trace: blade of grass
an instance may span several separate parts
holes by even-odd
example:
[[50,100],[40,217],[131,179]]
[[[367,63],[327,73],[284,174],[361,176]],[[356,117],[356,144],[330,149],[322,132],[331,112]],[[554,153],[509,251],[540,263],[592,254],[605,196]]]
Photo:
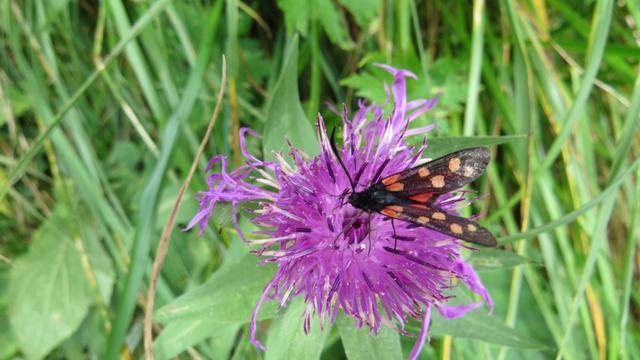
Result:
[[[415,39],[417,46],[418,50],[418,54],[421,66],[422,72],[421,80],[429,82],[430,78],[428,72],[428,66],[429,60],[427,57],[424,47],[424,42],[422,36],[422,28],[420,24],[416,2],[415,0],[411,0],[411,13],[413,28],[415,35]],[[429,87],[428,82],[426,87]]]
[[[542,162],[536,169],[533,175],[534,184],[549,168],[556,160],[569,137],[572,133],[574,126],[579,119],[594,83],[602,59],[611,21],[613,4],[613,0],[601,0],[597,3],[594,13],[593,25],[589,43],[589,47],[587,55],[585,71],[574,101],[566,115],[559,123],[563,124],[563,128],[556,138],[547,152],[545,157]],[[510,210],[521,198],[523,194],[521,189],[512,196],[509,203],[499,211],[492,214],[493,217],[500,215],[500,212]]]
[[320,52],[319,26],[317,18],[313,18],[310,23],[311,30],[309,38],[310,54],[311,79],[309,87],[309,92],[310,94],[307,109],[307,119],[313,123],[314,123],[318,112],[320,100]]
[[237,83],[239,67],[236,54],[238,53],[238,29],[239,17],[237,0],[226,0],[225,12],[226,24],[226,40],[225,49],[226,53],[230,55],[228,67],[229,89],[230,114],[231,122],[231,133],[232,143],[231,141],[233,163],[238,167],[241,162],[241,158],[239,140],[239,134],[240,122],[239,117]]
[[574,220],[613,195],[626,179],[631,172],[640,164],[640,158],[632,164],[604,190],[590,201],[579,208],[567,214],[556,220],[539,227],[537,227],[521,233],[505,236],[498,238],[498,242],[501,244],[507,244],[522,239],[530,239],[540,234],[558,227],[569,223]]
[[[132,67],[145,96],[150,108],[158,121],[162,124],[165,122],[167,113],[166,108],[157,92],[145,59],[139,46],[135,40],[127,43],[124,50],[127,58]],[[120,36],[123,40],[131,30],[128,14],[121,0],[108,0],[104,3],[109,7],[111,17],[115,24],[116,29]],[[155,4],[148,9],[151,10]]]
[[629,318],[631,292],[633,281],[633,270],[634,264],[633,262],[640,237],[640,227],[638,223],[638,219],[640,215],[640,173],[636,173],[636,189],[633,197],[631,201],[632,206],[630,222],[628,229],[628,233],[626,241],[623,271],[623,292],[620,303],[620,307],[622,311],[619,327],[620,335],[618,346],[621,350],[623,357],[629,356],[629,350],[626,345],[627,331],[627,325]]
[[162,147],[158,161],[141,196],[141,208],[136,228],[133,248],[131,252],[132,263],[126,278],[124,288],[117,298],[112,331],[107,340],[105,359],[118,359],[119,350],[135,308],[136,300],[147,267],[148,257],[155,221],[155,216],[164,176],[173,153],[179,132],[180,123],[188,116],[196,100],[213,48],[212,43],[218,28],[219,17],[222,5],[222,0],[218,1],[211,10],[208,18],[204,37],[200,46],[196,66],[191,72],[184,94],[176,111],[169,120],[162,136]]
[[166,9],[166,13],[168,18],[173,26],[176,33],[179,39],[183,49],[184,55],[188,62],[191,67],[195,66],[196,54],[184,23],[177,12],[174,5],[170,4]]
[[[613,211],[616,198],[612,196],[606,199],[599,211],[591,238],[592,242],[578,287],[572,302],[573,304],[567,321],[565,325],[565,332],[556,358],[560,358],[565,350],[565,343],[571,332],[568,330],[572,327],[575,320],[575,310],[582,299],[585,289],[588,284],[593,272],[595,265],[605,241],[607,239],[606,228]],[[633,135],[638,128],[638,124],[640,121],[640,73],[637,78],[632,98],[630,107],[625,120],[624,130],[616,148],[612,170],[612,177],[614,177],[620,172],[629,152]],[[636,160],[633,165],[624,172],[626,174],[630,172],[640,160]]]
[[[50,138],[57,152],[61,154],[60,158],[64,160],[65,167],[69,169],[69,173],[80,193],[87,203],[93,204],[99,219],[101,217],[117,236],[124,239],[128,238],[130,230],[126,223],[121,221],[110,204],[103,199],[97,180],[84,165],[76,150],[60,131],[52,131]],[[43,122],[48,126],[54,121],[54,116],[49,104],[48,98],[45,90],[47,86],[41,82],[43,78],[39,74],[39,69],[29,66],[27,61],[19,50],[14,38],[11,38],[12,45],[15,50],[15,60],[18,68],[24,75],[26,90],[34,100],[34,111]],[[42,145],[48,140],[43,138]]]
[[464,125],[463,136],[470,136],[473,134],[477,117],[478,99],[484,47],[484,40],[485,4],[484,0],[474,0],[473,5],[473,17],[471,51],[471,57],[468,88],[464,121]]
[[37,138],[26,153],[20,158],[15,167],[9,174],[6,181],[0,187],[0,202],[4,199],[9,189],[25,172],[27,164],[39,153],[45,141],[60,124],[64,118],[64,116],[85,93],[92,84],[100,75],[119,55],[128,43],[137,36],[157,16],[170,0],[160,0],[151,6],[148,10],[135,24],[127,35],[123,37],[104,60],[103,64],[104,66],[93,71],[82,84],[64,104],[45,129]]
[[[515,96],[516,112],[519,122],[515,124],[518,132],[531,134],[532,122],[539,120],[533,104],[533,84],[529,81],[532,72],[526,57],[519,53],[515,53],[514,72],[516,72],[516,92]],[[523,175],[517,177],[522,179],[521,188],[524,188],[524,197],[520,207],[521,218],[520,231],[524,233],[529,227],[530,208],[531,203],[532,177],[531,165],[533,164],[534,138],[528,136],[526,144],[519,144],[514,146],[519,164],[518,172]],[[508,326],[515,327],[518,313],[523,283],[523,267],[515,267],[512,271],[511,284],[508,303],[507,313],[505,321]],[[514,245],[517,255],[525,256],[528,250],[528,242],[521,240]],[[507,347],[501,347],[497,358],[500,360],[504,359],[508,351]]]
[[155,293],[157,281],[168,249],[170,236],[174,226],[177,214],[180,208],[181,201],[186,191],[197,168],[199,160],[205,149],[210,137],[219,113],[225,91],[226,77],[226,61],[223,55],[222,61],[221,78],[221,82],[214,111],[211,118],[205,134],[198,149],[186,179],[181,187],[171,211],[170,215],[163,230],[157,249],[156,256],[154,260],[152,273],[146,303],[144,323],[144,344],[145,358],[148,360],[153,360],[152,349],[153,340],[152,327],[152,321],[153,309],[155,301]]

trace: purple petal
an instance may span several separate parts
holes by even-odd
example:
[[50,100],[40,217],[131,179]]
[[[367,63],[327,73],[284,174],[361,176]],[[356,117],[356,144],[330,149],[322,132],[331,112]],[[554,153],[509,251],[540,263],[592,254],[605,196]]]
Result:
[[239,130],[239,135],[240,149],[243,156],[247,159],[257,163],[261,163],[261,161],[256,158],[251,154],[248,151],[246,147],[246,143],[245,136],[247,133],[257,138],[260,138],[261,136],[251,129],[247,127],[244,127]]
[[412,111],[408,117],[409,122],[413,121],[421,115],[432,109],[437,103],[439,99],[440,98],[436,97],[434,98],[429,100],[425,100],[423,105],[421,106],[417,109]]
[[398,69],[386,64],[381,64],[377,63],[373,65],[380,68],[381,68],[385,70],[394,76],[406,76],[411,77],[417,80],[417,76],[412,72],[408,70],[400,69]]
[[258,341],[256,336],[257,328],[257,317],[261,307],[269,292],[276,282],[278,277],[274,277],[274,279],[270,282],[268,284],[264,289],[253,311],[251,316],[250,329],[250,343],[263,351],[266,351],[266,349],[259,340]]
[[490,295],[482,283],[479,277],[473,268],[468,264],[461,259],[459,259],[456,263],[455,267],[457,272],[463,275],[462,281],[466,284],[468,288],[477,294],[481,296],[489,308],[489,313],[491,314],[493,310],[494,305]]
[[423,127],[410,129],[405,132],[403,136],[406,138],[412,136],[426,133],[432,130],[438,126],[434,124]]
[[436,306],[439,313],[445,318],[450,319],[454,319],[462,316],[471,311],[476,309],[481,306],[482,306],[483,302],[478,302],[474,303],[456,306],[440,305]]
[[427,303],[424,311],[424,315],[420,332],[415,344],[407,360],[413,360],[417,359],[420,354],[423,347],[427,339],[431,313],[431,309],[430,304]]

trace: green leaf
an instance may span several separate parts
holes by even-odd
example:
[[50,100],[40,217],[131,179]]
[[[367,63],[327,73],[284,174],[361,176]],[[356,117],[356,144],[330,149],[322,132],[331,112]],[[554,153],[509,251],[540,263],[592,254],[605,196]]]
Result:
[[359,26],[365,29],[369,26],[376,16],[377,16],[380,9],[380,0],[338,0],[338,2],[344,6],[354,17]]
[[454,337],[460,337],[481,340],[490,343],[502,345],[515,348],[530,349],[543,349],[547,347],[538,341],[527,336],[514,329],[510,328],[497,317],[489,315],[483,309],[478,309],[456,319],[446,319],[441,316],[435,311],[433,313],[433,320],[430,331],[431,335],[450,335]]
[[9,328],[10,324],[5,312],[6,309],[0,307],[0,329],[8,329],[0,332],[0,359],[13,359],[17,358],[16,354],[18,351],[16,341],[11,331],[7,331]]
[[499,270],[506,269],[532,262],[532,260],[509,251],[500,250],[494,249],[484,248],[479,251],[472,253],[468,260],[469,264],[473,266],[474,269],[478,271]]
[[308,1],[290,0],[278,0],[277,3],[278,7],[284,12],[284,19],[287,31],[290,34],[298,31],[301,35],[306,36],[308,32],[308,27],[310,12]]
[[319,359],[323,346],[326,335],[329,333],[329,329],[321,330],[318,318],[312,315],[311,326],[309,333],[305,334],[303,328],[303,315],[306,305],[302,297],[297,297],[291,301],[285,314],[276,318],[270,330],[266,345],[267,350],[265,360],[286,359],[301,359],[308,360]]
[[236,335],[241,325],[237,324],[221,324],[213,322],[206,318],[190,319],[174,321],[164,328],[154,342],[153,347],[154,358],[158,360],[170,359],[178,355],[189,347],[199,343],[207,338],[212,338],[212,352],[213,358],[220,359],[227,359],[235,341]]
[[211,337],[210,346],[214,360],[218,358],[223,359],[228,358],[235,345],[237,335],[240,328],[240,324],[228,324],[224,325],[221,325],[210,328]]
[[[214,323],[245,323],[250,321],[251,314],[265,286],[273,276],[275,268],[271,265],[256,266],[257,258],[251,255],[246,255],[242,259],[219,270],[205,283],[189,291],[172,302],[156,311],[154,319],[158,322],[169,324],[176,321],[187,320],[206,319]],[[266,301],[260,314],[262,319],[272,317],[275,306],[274,302]]]
[[508,136],[487,136],[465,137],[453,137],[431,138],[427,140],[428,146],[425,152],[425,156],[436,158],[452,152],[471,147],[482,146],[486,146],[484,147],[499,145],[511,142],[523,141],[527,139],[527,135],[512,135]]
[[352,319],[346,316],[341,313],[336,320],[343,346],[348,359],[353,360],[373,360],[402,359],[403,357],[399,333],[385,326],[382,325],[377,336],[370,333],[367,328],[360,329],[355,326]]
[[[263,289],[273,275],[273,266],[256,266],[257,257],[246,254],[246,247],[237,242],[233,243],[221,268],[205,283],[193,289],[171,303],[156,311],[154,320],[165,323],[164,329],[154,343],[153,351],[157,359],[168,359],[207,338],[213,338],[212,347],[216,358],[228,358],[226,354],[232,346],[239,326],[250,321],[251,314]],[[277,302],[266,301],[263,305],[258,320],[275,317]],[[239,251],[243,251],[244,255],[237,257]]]
[[50,218],[35,232],[29,253],[15,262],[10,274],[9,297],[9,316],[12,329],[21,349],[28,358],[38,359],[43,357],[64,340],[74,333],[85,317],[92,301],[92,297],[81,261],[80,254],[67,234],[71,232],[68,226],[74,222],[63,207],[58,206]]
[[104,303],[109,304],[111,297],[115,280],[115,275],[111,259],[101,244],[95,228],[88,218],[81,217],[77,222],[82,238],[82,242],[86,256],[96,281],[97,287]]
[[361,72],[361,73],[350,75],[339,81],[340,85],[349,87],[355,90],[358,97],[366,98],[371,100],[376,103],[380,103],[385,102],[386,96],[383,84],[379,78],[367,72]]
[[312,156],[318,153],[319,147],[315,138],[314,132],[306,116],[299,99],[297,71],[298,51],[298,38],[296,35],[291,42],[284,61],[280,77],[272,92],[271,101],[267,113],[267,117],[263,132],[264,137],[263,144],[264,156],[268,159],[274,159],[273,151],[278,151],[284,153],[288,152],[287,139],[291,141],[293,145]]
[[344,50],[351,50],[354,46],[346,30],[346,25],[344,20],[331,0],[315,0],[315,7],[314,11],[315,17],[322,25],[330,40],[339,46]]

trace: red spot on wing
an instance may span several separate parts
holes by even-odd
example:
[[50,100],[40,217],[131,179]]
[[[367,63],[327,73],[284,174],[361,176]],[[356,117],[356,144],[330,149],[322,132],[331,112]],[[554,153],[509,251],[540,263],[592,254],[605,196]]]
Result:
[[410,197],[411,200],[422,203],[426,202],[432,198],[433,194],[434,193],[425,193],[421,194],[413,196]]

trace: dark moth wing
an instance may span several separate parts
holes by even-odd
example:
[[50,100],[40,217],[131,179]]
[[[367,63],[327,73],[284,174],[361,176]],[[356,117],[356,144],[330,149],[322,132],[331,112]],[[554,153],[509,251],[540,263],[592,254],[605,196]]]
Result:
[[497,245],[496,239],[490,231],[475,222],[468,219],[448,214],[439,209],[421,204],[412,204],[408,205],[389,205],[380,211],[381,214],[392,218],[411,222],[474,244],[492,247]]
[[490,150],[481,146],[462,150],[452,153],[407,170],[383,178],[380,183],[395,196],[406,198],[428,194],[440,194],[456,190],[478,178],[484,171],[490,159]]

